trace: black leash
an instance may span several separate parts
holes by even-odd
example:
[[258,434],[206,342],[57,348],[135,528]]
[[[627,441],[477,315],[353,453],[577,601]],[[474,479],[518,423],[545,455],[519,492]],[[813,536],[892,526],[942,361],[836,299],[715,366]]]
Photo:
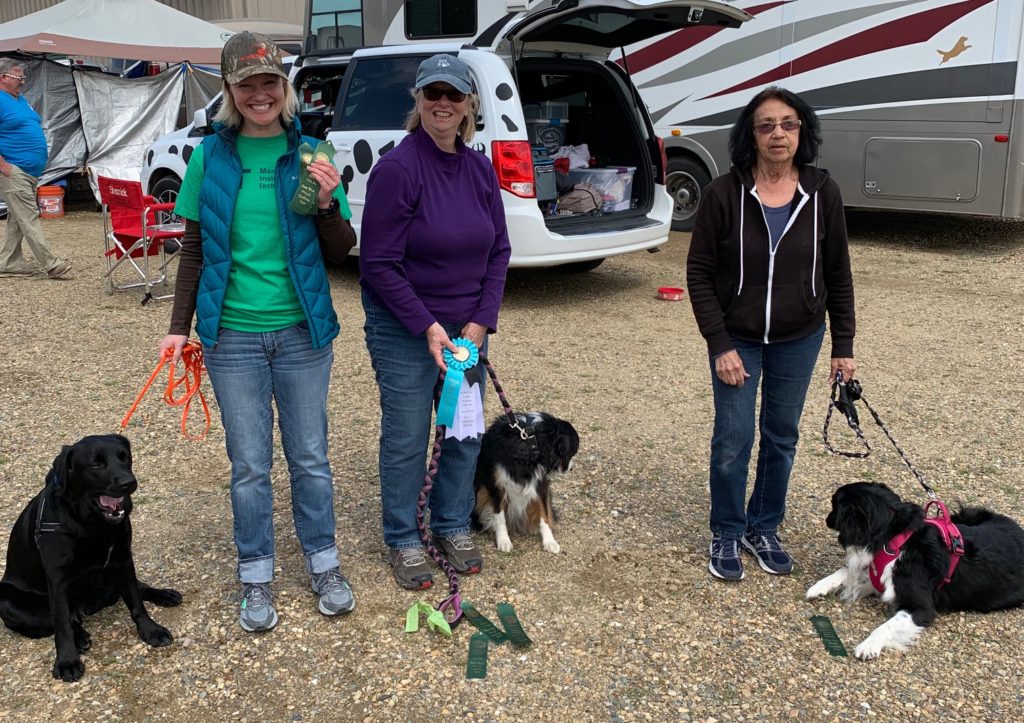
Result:
[[[837,372],[833,385],[823,430],[823,438],[826,448],[834,455],[852,458],[865,458],[869,456],[871,448],[862,431],[854,401],[862,401],[876,423],[882,430],[931,499],[937,500],[938,496],[925,480],[924,476],[912,463],[864,395],[862,385],[854,378],[845,383],[841,372]],[[829,441],[829,426],[834,408],[844,415],[849,426],[866,449],[862,452],[843,451],[835,448]]]

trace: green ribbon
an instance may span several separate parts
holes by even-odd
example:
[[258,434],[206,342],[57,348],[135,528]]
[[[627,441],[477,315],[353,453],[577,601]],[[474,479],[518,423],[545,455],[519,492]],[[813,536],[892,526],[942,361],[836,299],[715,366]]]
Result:
[[421,613],[426,615],[426,620],[428,628],[432,631],[439,632],[448,637],[452,636],[451,627],[441,611],[436,609],[428,603],[420,601],[415,603],[407,610],[406,617],[405,632],[409,633],[418,631],[419,627],[419,618]]
[[303,143],[299,146],[298,151],[300,162],[300,177],[298,187],[290,202],[291,211],[303,215],[316,215],[318,205],[317,201],[320,185],[308,172],[308,166],[315,160],[325,160],[332,163],[335,150],[332,144],[328,141],[320,141],[315,149],[307,143]]

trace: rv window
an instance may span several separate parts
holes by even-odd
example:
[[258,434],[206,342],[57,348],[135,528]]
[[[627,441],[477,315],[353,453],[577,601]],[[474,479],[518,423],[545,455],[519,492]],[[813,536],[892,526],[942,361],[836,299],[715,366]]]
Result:
[[407,115],[414,105],[414,100],[410,90],[414,85],[416,72],[422,57],[391,57],[358,60],[350,68],[351,78],[335,118],[335,130],[399,130],[404,128]]
[[310,9],[310,33],[315,39],[315,48],[324,49],[357,48],[363,46],[363,19],[361,9],[361,0],[313,0]]
[[406,36],[411,39],[416,38],[460,36],[471,36],[476,34],[476,0],[406,0],[405,6],[406,28]]

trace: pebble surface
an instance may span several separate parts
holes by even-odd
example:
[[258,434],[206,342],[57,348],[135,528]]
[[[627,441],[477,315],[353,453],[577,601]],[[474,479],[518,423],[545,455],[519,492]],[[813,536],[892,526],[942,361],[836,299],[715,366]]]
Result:
[[[457,627],[451,640],[426,630],[404,634],[404,612],[416,599],[439,602],[443,578],[429,595],[400,591],[391,579],[381,540],[376,448],[379,431],[377,392],[363,338],[356,265],[350,261],[330,273],[340,325],[329,405],[331,455],[342,566],[357,592],[357,609],[342,619],[318,614],[291,526],[287,470],[278,446],[274,461],[278,628],[264,635],[246,634],[238,625],[226,454],[215,403],[213,429],[203,442],[189,442],[179,432],[179,414],[151,391],[128,426],[140,482],[133,515],[136,565],[143,580],[183,591],[182,607],[150,610],[176,637],[170,648],[151,649],[139,641],[123,606],[111,607],[85,621],[93,639],[83,680],[71,685],[52,680],[53,639],[30,640],[0,629],[0,721],[426,721],[458,718],[469,721],[1008,721],[1024,711],[1024,611],[945,615],[909,651],[868,662],[828,656],[808,617],[827,615],[849,651],[887,617],[880,603],[804,600],[805,589],[841,564],[841,551],[823,521],[835,486],[858,479],[884,480],[906,498],[926,499],[878,428],[864,427],[876,451],[866,461],[831,457],[820,443],[829,390],[827,340],[806,405],[783,536],[797,563],[793,575],[777,578],[762,573],[747,555],[747,579],[726,585],[707,575],[707,458],[712,419],[708,362],[687,301],[657,299],[659,286],[685,287],[686,234],[674,234],[662,251],[611,258],[593,272],[572,275],[544,269],[511,271],[491,359],[515,409],[549,411],[574,422],[582,443],[574,470],[554,484],[561,555],[544,552],[538,539],[513,538],[514,551],[499,554],[489,536],[476,536],[485,554],[484,573],[463,580],[463,595],[493,621],[497,602],[512,602],[534,644],[526,650],[490,646],[486,680],[465,680],[469,625]],[[1015,366],[1024,332],[1024,227],[980,219],[851,211],[849,220],[858,312],[857,358],[866,396],[941,496],[1017,514],[1022,507],[1024,381]],[[80,210],[43,223],[51,245],[74,263],[74,280],[0,279],[0,530],[9,530],[62,446],[86,434],[113,432],[157,362],[157,345],[170,319],[167,301],[140,306],[137,292],[104,293],[100,214]],[[837,425],[834,441],[850,449],[857,440]],[[489,418],[501,412],[493,392],[486,398]]]

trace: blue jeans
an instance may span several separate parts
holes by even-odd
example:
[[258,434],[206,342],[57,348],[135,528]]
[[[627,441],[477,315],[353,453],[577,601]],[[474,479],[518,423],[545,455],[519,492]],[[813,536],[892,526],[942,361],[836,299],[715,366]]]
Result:
[[[802,339],[787,342],[766,344],[733,340],[749,377],[742,387],[727,385],[716,376],[712,358],[711,367],[715,413],[710,462],[711,529],[714,534],[738,540],[747,530],[761,534],[775,533],[784,518],[787,490],[799,436],[798,427],[813,369],[822,344],[824,326]],[[761,385],[761,404],[758,426],[760,441],[753,490],[744,510],[748,472],[755,431],[755,401]]]
[[[434,397],[439,370],[428,350],[425,334],[413,336],[389,310],[373,303],[364,291],[362,298],[366,318],[364,326],[366,341],[379,389],[382,414],[379,454],[383,534],[385,543],[396,550],[421,545],[417,522],[417,504],[427,471],[427,447],[432,444]],[[433,534],[445,536],[469,532],[470,518],[474,505],[474,481],[476,461],[481,447],[479,437],[459,440],[445,439],[429,502],[430,528]],[[459,336],[464,323],[443,325],[450,338]],[[485,339],[483,354],[488,346]]]
[[220,408],[231,467],[231,496],[234,524],[234,539],[238,553],[238,579],[244,583],[270,582],[273,577],[275,550],[271,472],[273,449],[273,418],[272,399],[276,403],[282,444],[289,469],[294,527],[306,561],[307,572],[320,573],[338,566],[333,501],[333,481],[327,455],[327,418],[326,403],[333,353],[331,346],[313,350],[307,325],[302,323],[278,331],[257,333],[221,329],[215,347],[204,347],[205,364]]

